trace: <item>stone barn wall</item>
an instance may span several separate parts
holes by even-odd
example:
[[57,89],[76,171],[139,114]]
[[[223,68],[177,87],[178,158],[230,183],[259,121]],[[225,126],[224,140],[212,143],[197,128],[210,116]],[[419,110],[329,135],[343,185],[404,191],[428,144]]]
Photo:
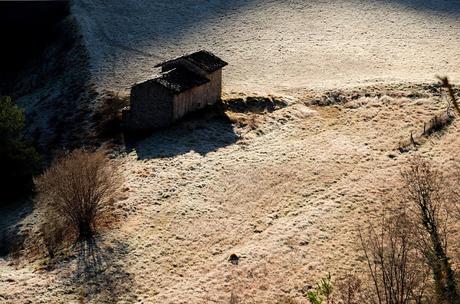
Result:
[[175,95],[173,103],[173,120],[179,119],[188,113],[205,107],[205,106],[213,104],[220,99],[221,95],[221,83],[222,71],[220,70],[208,75],[208,77],[211,81],[205,84],[191,89],[181,93],[177,95]]
[[123,119],[126,129],[133,131],[159,128],[167,126],[189,113],[215,103],[221,99],[222,81],[222,69],[227,63],[219,59],[211,53],[204,51],[199,52],[156,65],[162,69],[162,74],[156,78],[134,86],[131,91],[131,109],[123,112]]
[[207,105],[205,101],[206,100],[205,95],[208,90],[209,83],[190,89],[177,95],[175,95],[173,103],[173,120],[177,120],[189,113],[195,110],[203,108]]
[[167,126],[173,122],[173,103],[174,95],[169,90],[158,84],[152,81],[148,81],[143,83],[135,85],[131,90],[131,109],[124,113],[123,120],[126,128],[131,131],[146,130],[158,128]]
[[210,85],[208,93],[206,94],[208,97],[208,104],[213,104],[221,99],[222,85],[222,69],[220,69],[212,73],[207,75],[208,79],[210,79]]

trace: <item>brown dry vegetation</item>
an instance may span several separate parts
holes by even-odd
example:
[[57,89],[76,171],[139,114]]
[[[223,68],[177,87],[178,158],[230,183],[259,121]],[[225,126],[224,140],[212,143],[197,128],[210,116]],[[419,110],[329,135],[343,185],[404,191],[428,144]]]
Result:
[[458,193],[460,175],[458,171],[449,176],[444,173],[419,156],[414,156],[401,173],[401,187],[392,194],[381,198],[386,209],[382,210],[381,219],[378,223],[367,222],[365,229],[360,229],[358,234],[360,246],[367,264],[367,271],[358,278],[349,274],[344,278],[336,280],[333,284],[329,278],[323,278],[314,289],[306,294],[311,304],[330,303],[363,303],[396,304],[424,303],[453,304],[460,303],[459,287],[453,264],[459,264],[458,256],[448,249],[449,241],[459,244],[460,237],[451,231],[455,223],[449,219],[449,215],[459,208]]
[[[435,287],[435,293],[438,303],[460,303],[460,295],[448,252],[449,226],[448,218],[454,204],[451,200],[453,189],[450,188],[441,171],[433,168],[429,162],[420,158],[415,158],[410,163],[408,168],[403,172],[403,176],[405,183],[406,195],[409,208],[415,219],[412,223],[415,232],[410,235],[417,248],[423,255],[432,273]],[[458,243],[460,239],[455,235],[454,242]],[[451,185],[456,188],[460,185]]]
[[119,93],[111,92],[105,92],[102,96],[100,103],[93,116],[93,120],[95,121],[96,125],[96,136],[103,139],[118,138],[121,136],[122,130],[122,109],[129,105],[129,95]]
[[404,214],[398,215],[384,215],[377,228],[372,225],[370,225],[366,232],[360,233],[360,241],[368,266],[368,272],[369,276],[365,276],[366,282],[370,287],[367,293],[369,302],[373,302],[381,304],[397,303],[399,304],[427,302],[425,300],[432,295],[427,294],[427,280],[428,274],[421,259],[422,255],[412,246],[411,225],[406,219]]
[[54,252],[61,246],[63,241],[67,239],[81,242],[93,239],[98,231],[98,223],[102,217],[108,217],[106,205],[114,198],[121,185],[121,176],[119,170],[107,156],[107,152],[103,149],[93,152],[82,150],[76,150],[56,160],[46,172],[35,181],[38,194],[38,207],[42,215],[42,224],[41,229],[44,243],[51,258],[55,257]]

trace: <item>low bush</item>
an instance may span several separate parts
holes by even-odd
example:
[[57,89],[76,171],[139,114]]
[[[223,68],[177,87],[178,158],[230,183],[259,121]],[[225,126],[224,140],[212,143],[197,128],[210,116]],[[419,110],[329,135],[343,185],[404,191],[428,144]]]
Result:
[[65,242],[67,238],[71,238],[73,233],[72,228],[67,226],[66,221],[61,218],[57,213],[52,210],[45,210],[43,216],[43,220],[40,224],[39,230],[41,234],[43,243],[50,259],[54,258],[56,253],[60,250],[62,246]]
[[[49,253],[58,247],[58,243],[65,238],[74,240],[78,242],[91,240],[98,231],[98,221],[104,216],[109,216],[109,208],[105,208],[113,199],[121,185],[121,175],[119,169],[107,156],[106,151],[102,150],[91,152],[79,149],[72,152],[54,162],[44,174],[35,180],[36,188],[38,192],[38,206],[47,224],[52,229],[44,229],[44,241]],[[63,226],[65,229],[65,237],[61,235]]]
[[331,281],[331,278],[330,273],[328,276],[321,279],[317,284],[315,289],[311,290],[306,293],[306,296],[310,302],[310,303],[315,304],[329,304],[333,302],[333,285]]
[[122,109],[129,105],[129,96],[123,96],[119,94],[110,92],[111,93],[106,93],[99,106],[96,110],[93,118],[96,124],[96,128],[97,136],[101,138],[111,138],[116,137],[120,135],[122,131]]
[[348,274],[344,277],[333,281],[330,274],[320,279],[315,288],[305,293],[305,295],[311,304],[353,304],[374,303],[373,293],[363,289],[364,284],[355,274]]
[[450,115],[446,114],[441,114],[443,115],[436,115],[429,121],[428,125],[425,125],[423,135],[427,135],[428,136],[441,131],[443,130],[450,125],[453,121],[454,117]]

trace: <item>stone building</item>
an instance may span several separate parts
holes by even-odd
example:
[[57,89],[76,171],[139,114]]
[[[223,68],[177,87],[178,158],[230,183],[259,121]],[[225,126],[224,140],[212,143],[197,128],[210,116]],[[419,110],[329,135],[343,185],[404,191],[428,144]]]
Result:
[[203,50],[161,63],[154,67],[161,67],[161,73],[158,77],[135,85],[131,88],[130,108],[123,111],[123,124],[128,131],[150,130],[167,126],[176,121],[188,113],[214,103],[221,99],[222,79],[222,68],[228,64],[210,52]]

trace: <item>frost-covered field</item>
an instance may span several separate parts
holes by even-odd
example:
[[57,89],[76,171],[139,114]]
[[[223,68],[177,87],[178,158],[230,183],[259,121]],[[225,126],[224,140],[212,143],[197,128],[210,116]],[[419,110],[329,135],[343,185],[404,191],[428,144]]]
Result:
[[[42,267],[47,258],[0,259],[0,299],[7,303],[203,303],[230,303],[230,294],[236,294],[241,303],[281,303],[282,296],[307,303],[302,291],[329,271],[334,275],[340,275],[347,271],[361,272],[365,266],[356,243],[358,225],[377,216],[381,206],[381,198],[395,187],[401,168],[414,153],[399,153],[400,141],[407,141],[411,132],[417,135],[433,114],[443,111],[445,104],[443,100],[417,86],[386,89],[367,88],[352,99],[347,94],[343,105],[321,107],[308,105],[309,97],[293,102],[290,106],[271,113],[259,114],[254,113],[238,114],[252,123],[247,126],[234,125],[224,120],[193,119],[137,142],[116,161],[122,162],[126,179],[124,191],[114,207],[122,217],[113,229],[104,231],[101,242],[102,270],[97,280],[76,280],[74,271],[78,260],[75,256],[58,264],[50,271]],[[433,136],[418,148],[418,152],[446,168],[459,161],[455,153],[460,145],[459,126],[456,121],[445,134]],[[231,264],[228,259],[233,253],[240,257],[238,265]],[[30,229],[30,215],[19,224],[24,228]]]
[[153,66],[159,61],[199,49],[206,49],[214,52],[230,63],[225,72],[225,90],[268,92],[302,88],[322,87],[333,87],[380,82],[422,81],[431,80],[435,74],[448,74],[455,79],[460,79],[460,0],[317,0],[179,0],[170,1],[158,0],[118,0],[114,1],[98,0],[75,0],[72,10],[82,25],[86,41],[91,54],[94,73],[101,86],[116,90],[128,89],[133,83],[146,79],[156,72]]
[[[435,86],[407,84],[432,81],[435,74],[448,74],[457,84],[460,79],[460,0],[321,1],[229,0],[125,0],[73,0],[72,11],[81,27],[90,56],[91,72],[97,88],[124,91],[155,73],[154,64],[161,60],[199,49],[211,50],[231,64],[225,68],[224,96],[240,96],[252,92],[281,94],[290,105],[271,113],[228,113],[233,120],[197,118],[186,121],[131,144],[116,160],[122,163],[125,180],[123,192],[113,207],[121,220],[100,235],[101,267],[97,282],[74,277],[78,259],[75,255],[46,270],[46,257],[28,252],[18,259],[12,257],[0,258],[0,303],[230,303],[230,294],[238,295],[239,303],[281,303],[282,296],[307,304],[302,292],[328,271],[334,275],[363,270],[362,255],[356,248],[356,228],[366,220],[376,217],[380,208],[379,199],[395,187],[401,168],[414,152],[400,153],[397,148],[413,133],[417,135],[434,114],[442,112],[446,105]],[[432,136],[418,147],[418,152],[446,168],[459,161],[456,154],[460,145],[459,124],[456,120],[446,132]],[[314,106],[312,100],[324,97],[324,89],[342,89],[338,104]],[[25,213],[14,228],[35,235],[34,214]],[[232,253],[240,257],[238,266],[228,262]]]

